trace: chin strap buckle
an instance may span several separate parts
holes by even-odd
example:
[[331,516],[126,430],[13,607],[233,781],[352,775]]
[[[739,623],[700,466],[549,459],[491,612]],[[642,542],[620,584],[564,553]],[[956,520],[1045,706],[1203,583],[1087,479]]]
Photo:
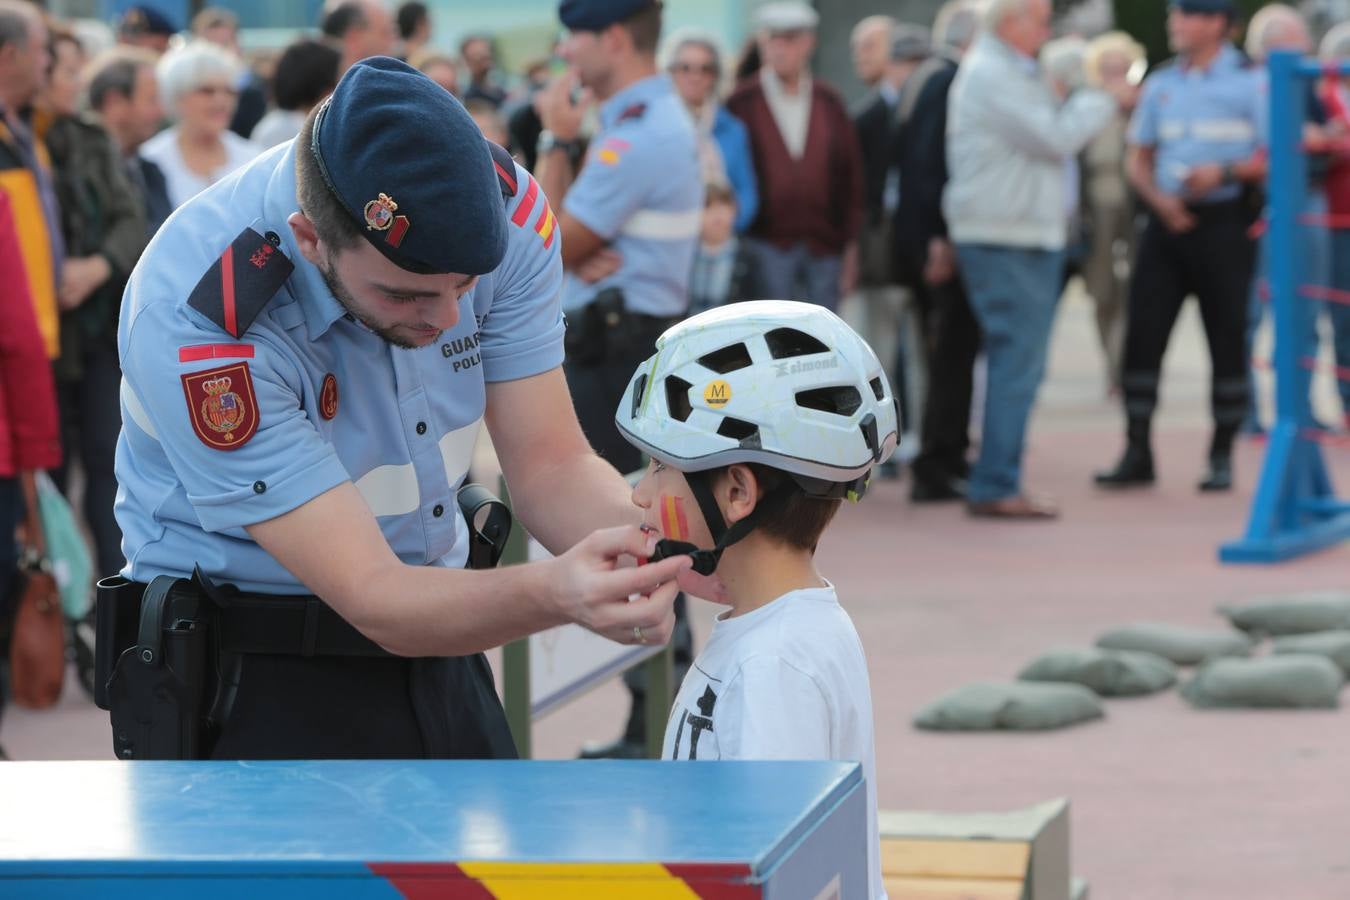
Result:
[[713,574],[716,569],[721,554],[720,550],[699,549],[692,543],[667,539],[658,540],[655,550],[649,559],[649,562],[657,562],[674,556],[689,555],[693,561],[692,570],[699,574],[706,576]]

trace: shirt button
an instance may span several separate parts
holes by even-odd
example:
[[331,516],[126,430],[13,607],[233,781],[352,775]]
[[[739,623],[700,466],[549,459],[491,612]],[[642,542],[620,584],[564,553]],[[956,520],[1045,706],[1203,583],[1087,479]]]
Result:
[[272,231],[269,231],[265,233],[264,237],[267,242],[275,247],[280,246],[280,239],[276,232]]
[[432,509],[433,516],[437,518],[441,517],[444,513],[444,508],[442,504],[438,504]]
[[253,483],[253,489],[256,494],[263,494],[266,490],[266,483],[260,480]]
[[427,427],[425,422],[418,422],[416,425],[416,431],[418,435],[423,435],[427,432]]

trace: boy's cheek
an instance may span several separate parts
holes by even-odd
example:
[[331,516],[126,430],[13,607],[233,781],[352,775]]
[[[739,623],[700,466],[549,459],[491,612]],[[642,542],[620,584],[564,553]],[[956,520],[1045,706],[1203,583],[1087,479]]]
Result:
[[661,532],[667,539],[685,541],[689,540],[690,531],[683,497],[670,494],[661,494],[658,499],[657,509]]

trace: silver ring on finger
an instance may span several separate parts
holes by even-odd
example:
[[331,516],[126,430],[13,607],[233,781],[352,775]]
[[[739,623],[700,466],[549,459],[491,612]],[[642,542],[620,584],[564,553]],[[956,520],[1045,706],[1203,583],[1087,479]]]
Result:
[[639,644],[645,644],[645,638],[641,626],[634,625],[633,632],[634,640]]

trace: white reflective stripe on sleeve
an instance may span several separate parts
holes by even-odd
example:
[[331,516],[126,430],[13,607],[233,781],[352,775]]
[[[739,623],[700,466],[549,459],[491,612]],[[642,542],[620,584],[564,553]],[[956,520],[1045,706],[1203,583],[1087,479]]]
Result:
[[478,433],[482,422],[481,418],[475,422],[445,434],[438,442],[443,461],[447,483],[453,488],[460,479],[467,474],[469,470]]
[[695,208],[688,211],[675,213],[646,210],[637,213],[627,220],[620,230],[621,235],[632,238],[655,240],[685,240],[697,237],[700,233],[702,208]]
[[123,405],[128,415],[141,431],[154,440],[159,441],[157,432],[150,420],[147,413],[139,399],[124,376],[120,385],[120,397]]
[[1191,130],[1193,138],[1201,141],[1242,143],[1255,141],[1256,130],[1253,122],[1243,118],[1226,118],[1224,119],[1199,119],[1192,123]]
[[400,465],[384,465],[371,470],[354,482],[375,517],[407,514],[417,510],[420,500],[420,493],[415,471],[412,463]]

